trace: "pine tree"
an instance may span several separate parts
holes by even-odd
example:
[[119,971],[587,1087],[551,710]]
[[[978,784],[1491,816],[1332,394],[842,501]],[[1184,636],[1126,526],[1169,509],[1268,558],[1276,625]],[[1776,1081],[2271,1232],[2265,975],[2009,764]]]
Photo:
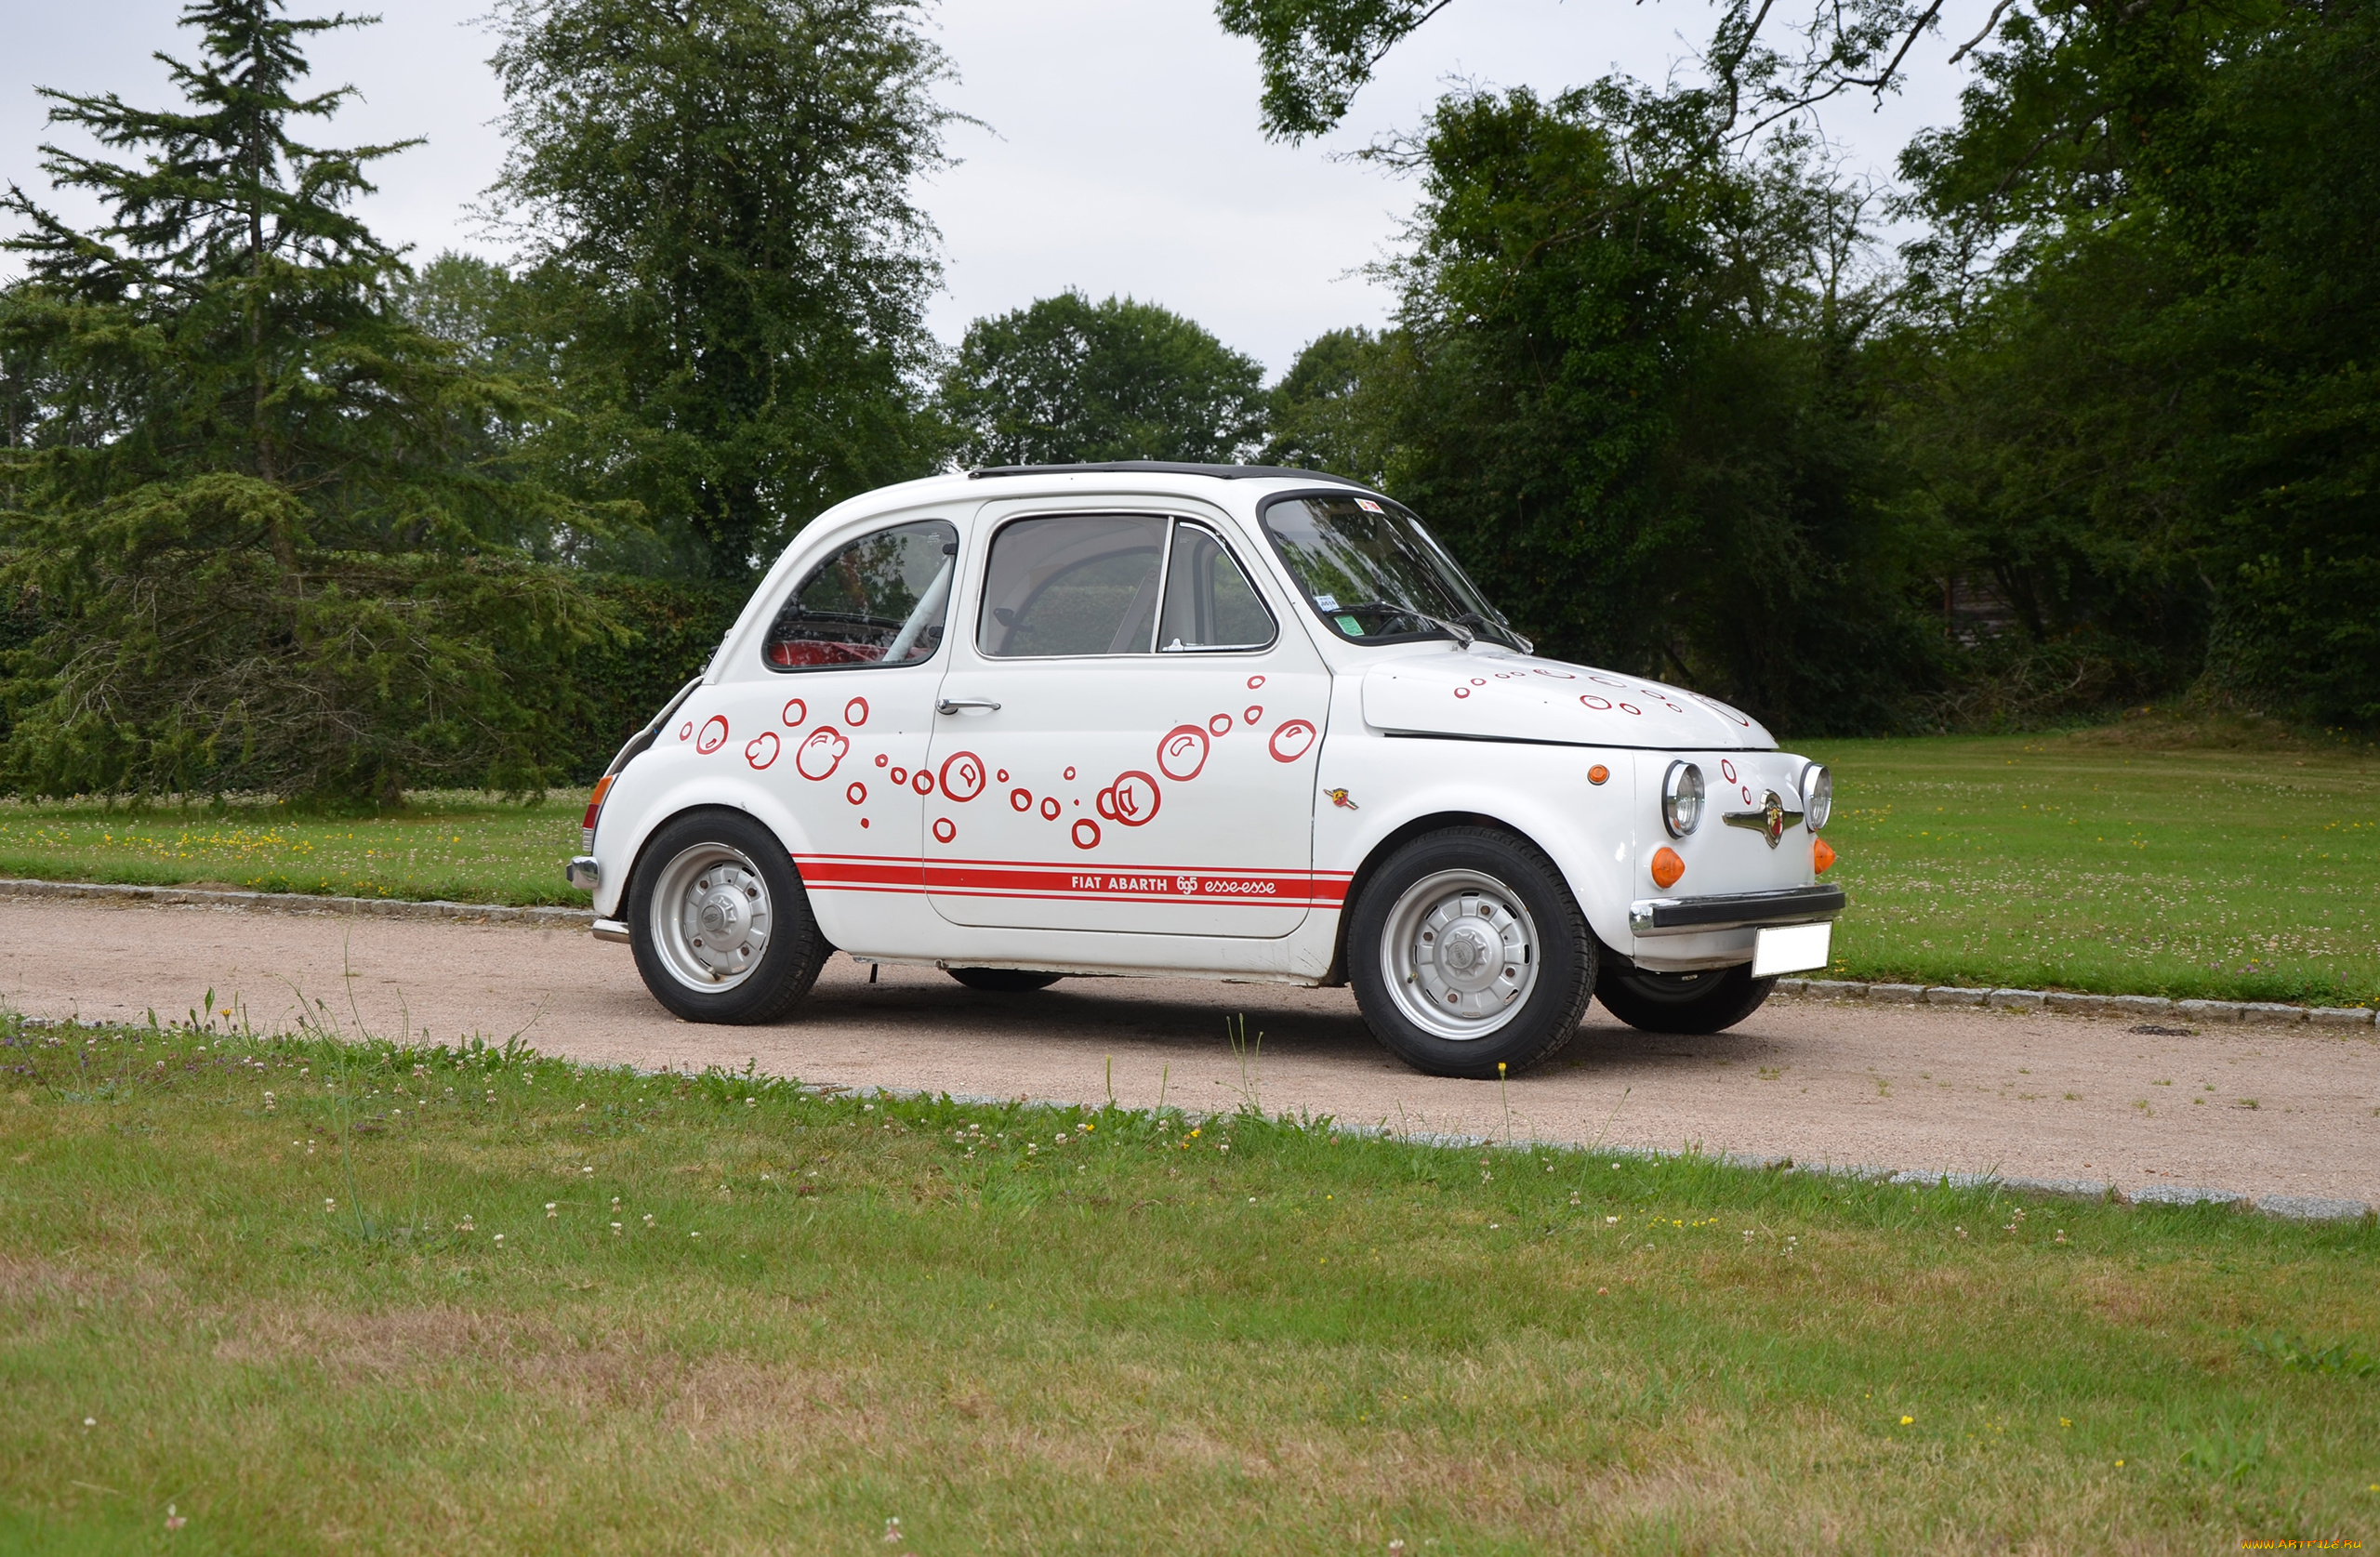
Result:
[[42,148],[52,182],[96,197],[108,216],[80,231],[12,186],[0,205],[25,224],[7,242],[28,271],[0,320],[0,350],[38,383],[26,426],[0,461],[8,553],[0,578],[37,602],[38,640],[9,657],[7,776],[35,792],[192,790],[231,785],[391,801],[423,780],[539,785],[565,741],[570,653],[600,627],[568,576],[528,561],[588,518],[505,466],[487,429],[537,414],[517,387],[471,366],[409,320],[401,301],[407,266],[352,213],[371,164],[416,142],[327,150],[297,139],[302,124],[333,118],[351,89],[303,94],[308,39],[371,18],[288,19],[279,0],[192,0],[181,20],[200,36],[192,62],[162,56],[185,101],[175,110],[137,109],[118,98],[48,91],[51,121],[87,131],[103,155]]

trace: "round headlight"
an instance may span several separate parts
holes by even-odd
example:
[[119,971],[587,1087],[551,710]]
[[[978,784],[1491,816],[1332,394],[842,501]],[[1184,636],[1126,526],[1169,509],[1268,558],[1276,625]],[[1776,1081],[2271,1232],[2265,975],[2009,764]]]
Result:
[[1815,834],[1823,827],[1831,815],[1831,772],[1824,764],[1813,763],[1805,767],[1801,781],[1801,793],[1805,826]]
[[1671,763],[1665,776],[1662,796],[1662,818],[1666,828],[1673,838],[1684,838],[1695,831],[1700,820],[1705,796],[1704,777],[1698,765],[1681,760]]

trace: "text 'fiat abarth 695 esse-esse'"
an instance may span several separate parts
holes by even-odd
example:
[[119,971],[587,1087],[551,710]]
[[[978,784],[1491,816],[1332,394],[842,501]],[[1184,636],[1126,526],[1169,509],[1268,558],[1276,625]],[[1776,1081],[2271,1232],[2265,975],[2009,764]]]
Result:
[[598,936],[628,943],[652,995],[689,1021],[765,1023],[798,1003],[835,948],[868,961],[937,965],[973,989],[1021,994],[1071,974],[1188,974],[1323,985],[1348,983],[1382,1044],[1424,1072],[1488,1078],[1550,1056],[1578,1029],[1592,996],[1640,1029],[1708,1034],[1745,1019],[1784,972],[1824,966],[1844,893],[1823,882],[1831,778],[1732,706],[1656,681],[1537,657],[1410,511],[1369,488],[1309,471],[1143,464],[987,469],[897,485],[838,506],[807,526],[764,581],[705,671],[622,750],[593,793],[571,880],[594,893]]

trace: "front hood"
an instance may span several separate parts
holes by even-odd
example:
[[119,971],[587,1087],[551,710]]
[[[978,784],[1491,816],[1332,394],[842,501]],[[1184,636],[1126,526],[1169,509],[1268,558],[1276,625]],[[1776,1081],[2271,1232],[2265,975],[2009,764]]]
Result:
[[1363,676],[1364,719],[1373,727],[1390,732],[1572,745],[1695,750],[1768,750],[1778,745],[1762,724],[1724,703],[1662,683],[1483,646],[1459,653],[1434,646],[1424,652],[1375,664]]

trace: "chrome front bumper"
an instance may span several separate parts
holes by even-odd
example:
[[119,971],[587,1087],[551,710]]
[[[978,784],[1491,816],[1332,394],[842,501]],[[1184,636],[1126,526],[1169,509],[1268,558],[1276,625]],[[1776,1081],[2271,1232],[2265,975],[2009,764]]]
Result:
[[1631,904],[1630,927],[1635,936],[1684,934],[1752,927],[1802,924],[1832,920],[1847,906],[1847,896],[1839,886],[1815,885],[1734,894],[1643,900]]

